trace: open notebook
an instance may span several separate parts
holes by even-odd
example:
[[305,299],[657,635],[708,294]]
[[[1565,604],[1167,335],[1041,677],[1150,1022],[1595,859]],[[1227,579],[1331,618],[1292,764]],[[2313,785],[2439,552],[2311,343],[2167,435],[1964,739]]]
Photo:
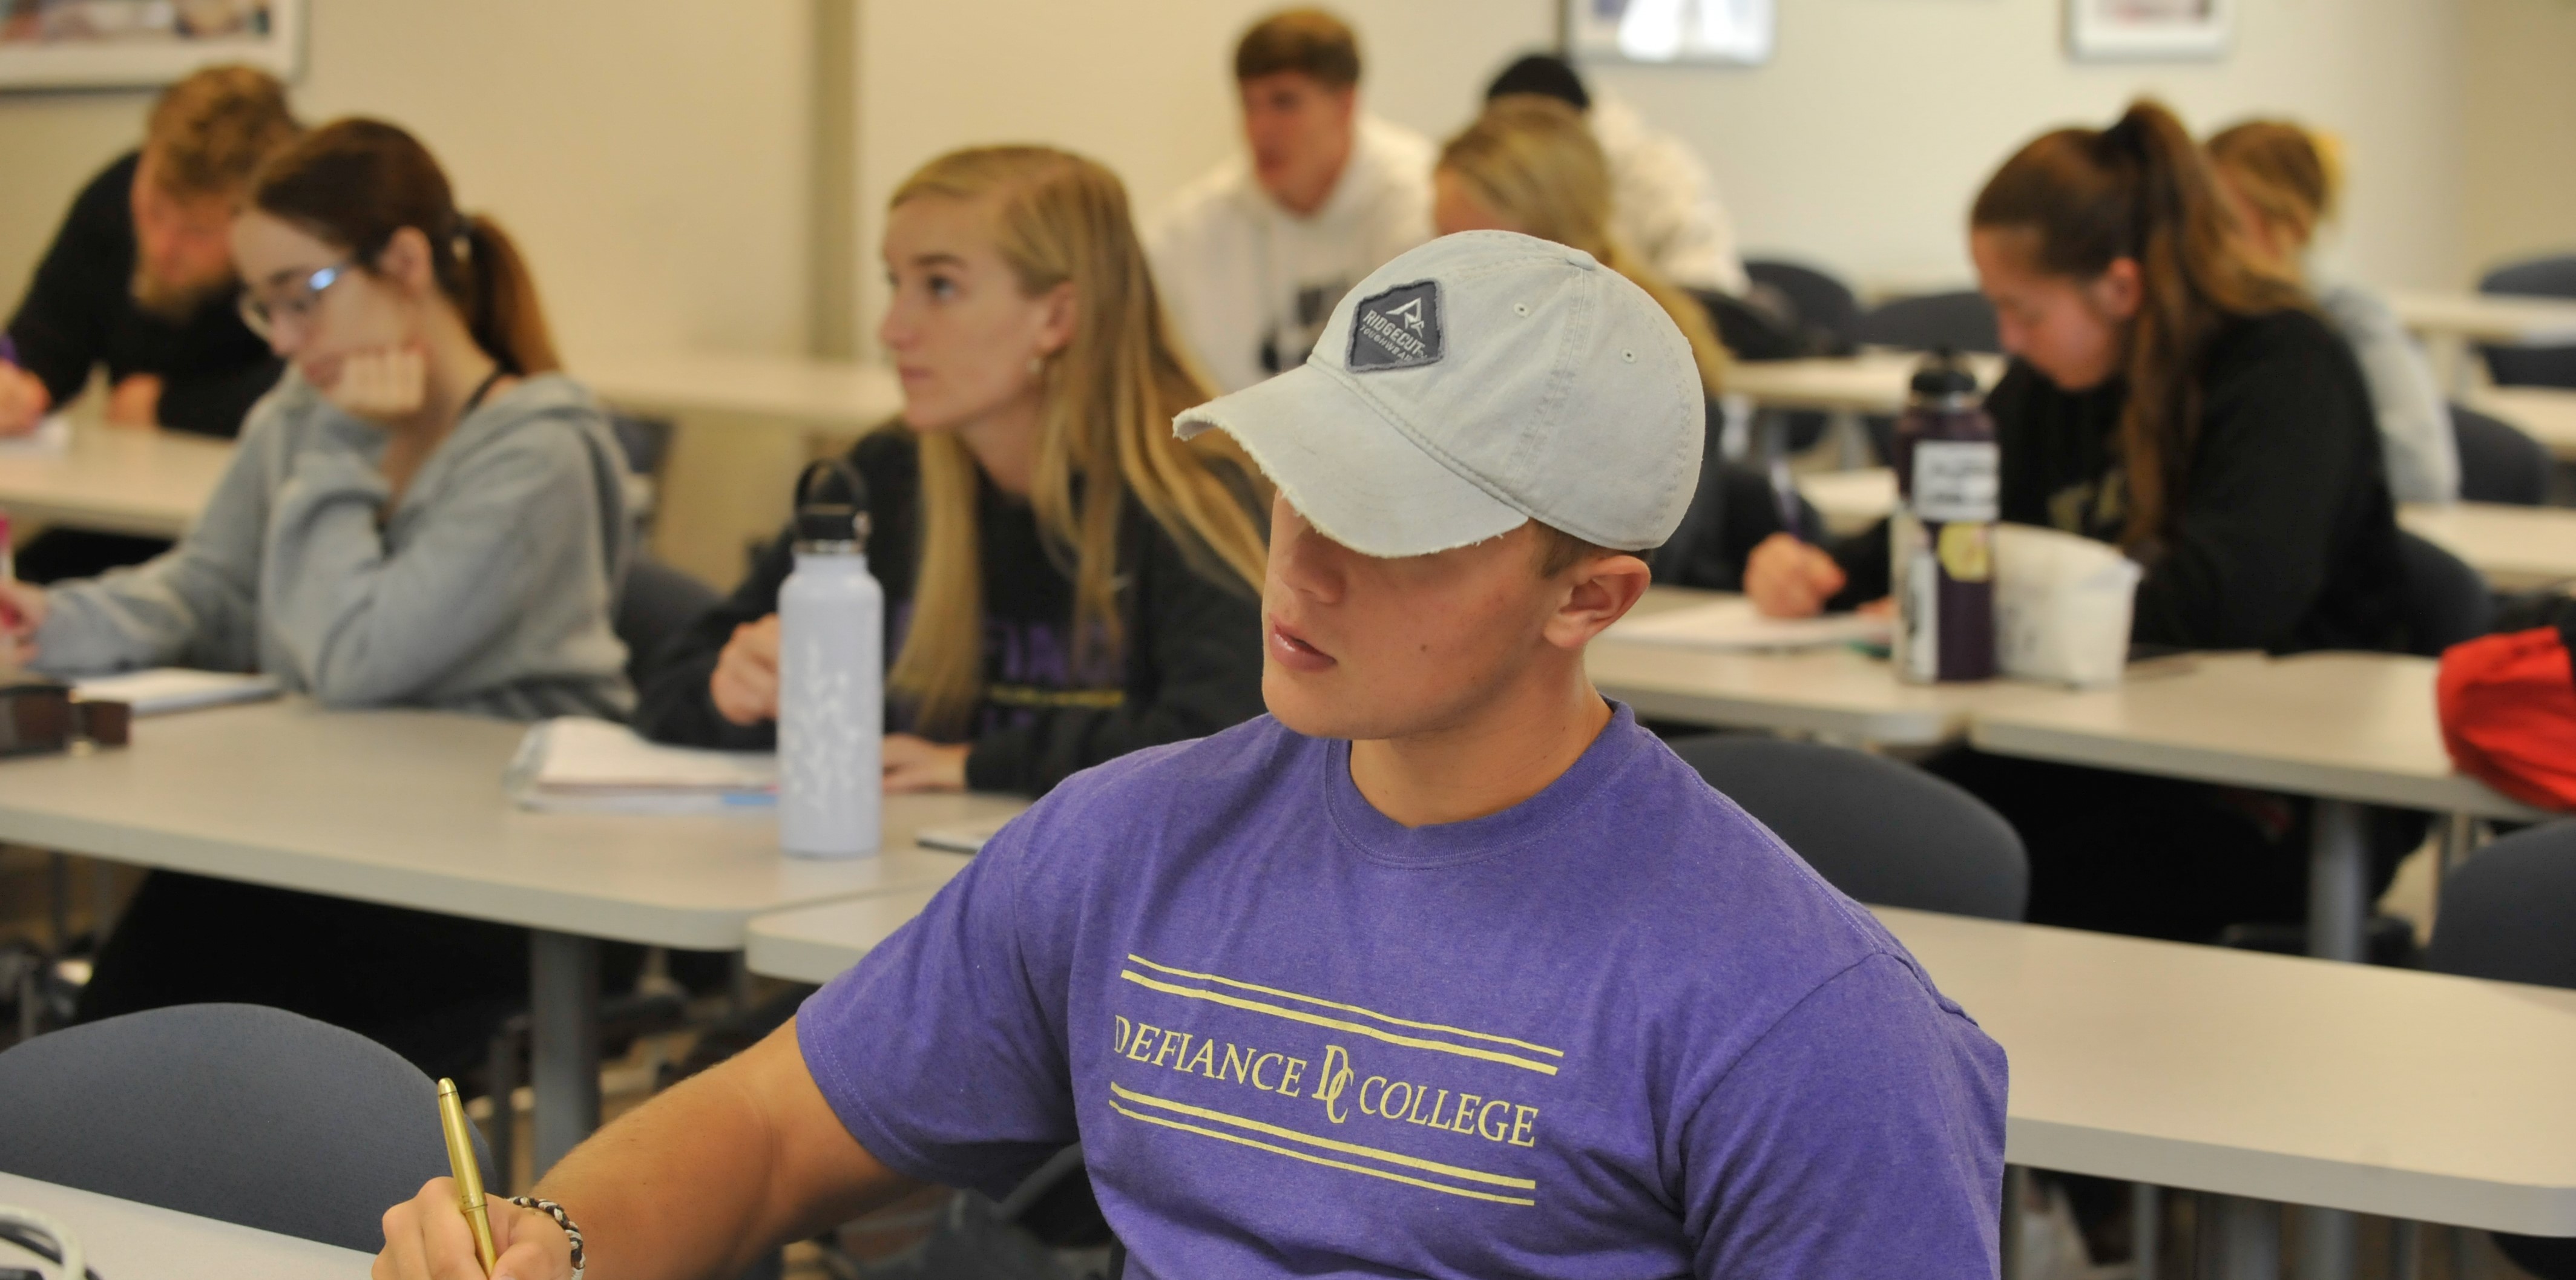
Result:
[[180,668],[157,668],[79,679],[73,685],[75,694],[83,700],[125,702],[137,717],[142,717],[273,698],[280,694],[280,683],[272,676],[209,671]]
[[0,438],[0,457],[55,457],[68,453],[73,431],[71,420],[66,414],[56,413],[42,419],[35,428],[23,435]]
[[774,805],[778,779],[775,755],[767,752],[731,752],[672,747],[649,742],[624,725],[597,719],[567,717],[546,721],[529,728],[504,780],[514,801],[529,809],[635,812],[702,812]]
[[1746,597],[1730,596],[1643,616],[1633,614],[1610,627],[1606,636],[1625,641],[1715,651],[1756,651],[1822,647],[1856,643],[1882,645],[1888,642],[1891,624],[1887,617],[1837,613],[1807,619],[1782,619],[1763,616]]

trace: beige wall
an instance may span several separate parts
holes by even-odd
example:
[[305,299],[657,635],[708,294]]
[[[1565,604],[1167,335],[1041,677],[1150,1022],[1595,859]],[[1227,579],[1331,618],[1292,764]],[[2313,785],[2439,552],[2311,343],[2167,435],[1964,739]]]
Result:
[[[802,350],[807,328],[805,265],[810,74],[808,5],[781,0],[735,3],[707,0],[444,0],[438,4],[313,0],[306,76],[292,88],[299,111],[312,121],[363,111],[410,126],[441,156],[468,207],[492,213],[525,241],[569,360],[587,351],[685,346],[784,352]],[[0,95],[0,291],[13,303],[74,190],[110,158],[138,139],[148,93]]]
[[2468,65],[2462,136],[2464,178],[2464,264],[2473,272],[2512,259],[2546,253],[2576,253],[2576,5],[2562,0],[2462,0]]
[[1712,161],[1748,249],[1793,251],[1837,268],[1864,285],[1966,279],[1960,223],[1978,185],[2011,150],[2041,129],[2063,122],[2107,123],[2134,93],[2155,92],[2199,131],[2257,112],[2285,113],[2342,133],[2351,152],[2350,218],[2336,264],[2375,284],[2445,284],[2458,273],[2460,48],[2455,0],[2255,0],[2240,5],[2234,50],[2223,61],[2148,65],[2073,63],[2063,51],[2063,0],[1781,0],[1776,59],[1753,71],[1625,67],[1598,76],[1652,119],[1684,133]]
[[[1964,280],[1959,222],[1978,182],[2021,140],[2057,121],[2106,121],[2136,92],[2161,94],[2197,129],[2259,111],[2293,114],[2344,134],[2354,167],[2349,231],[2328,249],[2329,265],[2380,284],[2445,284],[2460,278],[2462,27],[2452,0],[2271,0],[2243,5],[2234,51],[2220,62],[2147,65],[2074,64],[2064,55],[2061,0],[1782,0],[1775,60],[1755,69],[1600,66],[1589,73],[1710,158],[1747,247],[1817,259],[1867,286]],[[863,240],[872,240],[884,196],[910,167],[954,144],[1007,137],[1041,138],[1086,150],[1115,165],[1147,208],[1233,146],[1234,115],[1225,63],[1234,37],[1268,3],[1136,0],[1113,7],[1026,0],[965,4],[870,4],[863,13],[861,215]],[[1514,52],[1553,42],[1555,10],[1548,0],[1416,0],[1346,8],[1360,27],[1370,60],[1366,89],[1381,113],[1437,135],[1462,123],[1487,77]],[[2472,0],[2478,6],[2544,11],[2562,28],[2576,22],[2563,0]],[[2553,127],[2576,140],[2576,111],[2560,108]],[[2553,92],[2576,101],[2561,75]]]
[[[1229,153],[1238,135],[1230,66],[1233,43],[1250,20],[1281,4],[1270,0],[1125,0],[1115,5],[1051,0],[952,0],[936,3],[864,3],[861,16],[859,221],[863,254],[863,349],[870,349],[882,291],[874,250],[886,197],[910,170],[943,151],[977,141],[1035,141],[1067,146],[1105,161],[1123,175],[1141,214]],[[1404,0],[1400,3],[1340,5],[1360,32],[1366,64],[1362,97],[1377,113],[1435,135],[1463,124],[1490,73],[1517,50],[1554,40],[1552,10],[1532,0]]]

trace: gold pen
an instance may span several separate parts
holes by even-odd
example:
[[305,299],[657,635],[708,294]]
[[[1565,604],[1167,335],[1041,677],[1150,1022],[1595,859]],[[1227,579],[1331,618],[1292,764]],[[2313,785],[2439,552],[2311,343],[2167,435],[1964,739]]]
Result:
[[440,1115],[453,1176],[458,1190],[458,1205],[473,1233],[484,1274],[489,1276],[497,1262],[470,1125],[455,1083],[443,1077],[438,1083]]

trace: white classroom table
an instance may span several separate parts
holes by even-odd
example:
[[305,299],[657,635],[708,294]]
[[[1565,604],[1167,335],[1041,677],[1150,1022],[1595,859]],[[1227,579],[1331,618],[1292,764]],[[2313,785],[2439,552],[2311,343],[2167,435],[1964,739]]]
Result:
[[[2527,1234],[2576,1236],[2576,1096],[2561,1086],[2559,1065],[2576,1056],[2576,992],[1884,908],[1875,911],[1941,986],[2005,1047],[2012,1067],[2006,1156],[2011,1163],[2192,1190]],[[748,962],[755,973],[813,983],[831,980],[920,912],[937,886],[764,916],[751,922]]]
[[[88,1266],[104,1280],[154,1280],[165,1277],[186,1277],[190,1280],[354,1280],[367,1274],[373,1257],[331,1245],[155,1207],[0,1172],[0,1203],[35,1210],[61,1220],[79,1238]],[[51,1266],[11,1245],[0,1244],[0,1267]]]
[[[1771,652],[1702,650],[1620,639],[1615,631],[1594,639],[1585,652],[1588,673],[1602,694],[1629,704],[1641,716],[1700,725],[1814,735],[1850,745],[1929,747],[1959,741],[1978,711],[2062,695],[2054,687],[2006,679],[1968,684],[1914,685],[1898,680],[1888,662],[1842,646]],[[1657,586],[1635,608],[1640,616],[1712,599],[1719,593]]]
[[39,452],[20,445],[0,445],[0,504],[14,519],[148,537],[177,538],[195,521],[232,458],[231,441],[159,429],[116,427],[103,422],[75,420],[68,448],[58,453]]
[[1796,475],[1795,482],[1800,493],[1821,515],[1828,533],[1845,538],[1870,528],[1893,513],[1898,502],[1898,486],[1894,470],[1889,467],[1866,467],[1845,470],[1809,472]]
[[774,419],[834,434],[856,434],[874,428],[900,412],[904,400],[894,371],[882,365],[798,357],[696,352],[626,353],[582,362],[578,377],[606,402],[631,411],[677,415],[710,414]]
[[2576,1050],[2576,992],[2400,970],[1882,908],[1876,912],[1938,984],[2006,1048],[2011,1065],[2007,1158],[2017,1164],[2329,1209],[2535,1235],[2576,1236],[2576,1097],[2563,1087],[2564,1065]]
[[527,812],[505,799],[501,780],[525,730],[519,725],[458,714],[407,710],[328,712],[292,699],[138,720],[130,748],[0,762],[0,840],[142,865],[528,927],[532,936],[536,1169],[542,1171],[598,1124],[597,940],[711,950],[741,949],[746,920],[758,914],[945,879],[960,856],[913,848],[912,830],[1016,813],[1020,800],[961,794],[888,798],[884,853],[847,862],[791,859],[778,852],[774,818],[766,811],[679,815]]
[[2311,955],[2344,960],[2362,959],[2367,860],[2360,805],[2375,804],[2512,821],[2537,821],[2552,816],[2512,800],[2452,768],[2435,717],[2434,660],[2401,655],[2322,652],[2277,659],[2250,653],[2200,655],[2168,660],[2156,675],[2104,690],[2072,691],[1982,709],[1969,728],[1969,741],[1992,753],[2315,797],[2309,928]]
[[2576,389],[2520,386],[2482,388],[2469,401],[2472,407],[2503,420],[2529,434],[2561,462],[2576,461]]
[[2498,591],[2525,591],[2547,589],[2576,580],[2576,509],[2465,502],[2450,505],[2408,504],[2399,509],[2400,526],[2448,550],[2475,569]]
[[[2465,502],[2453,504],[2405,504],[2398,512],[2400,526],[2445,548],[2479,572],[2497,591],[2540,590],[2576,580],[2576,509]],[[1870,528],[1893,511],[1897,498],[1894,472],[1886,467],[1807,473],[1796,477],[1800,493],[1819,511],[1830,534],[1847,537]],[[2576,414],[2570,414],[2571,445],[2576,445]]]
[[[1759,408],[1834,413],[1885,415],[1900,413],[1906,402],[1911,377],[1927,356],[1923,352],[1873,349],[1849,357],[1822,357],[1776,361],[1740,361],[1729,368],[1726,393],[1744,396]],[[1965,358],[1983,386],[1992,387],[2006,364],[2000,356],[1969,352]]]
[[2576,344],[2576,301],[2471,292],[2400,290],[2383,295],[2401,323],[2425,341],[2436,369],[2457,397],[2468,400],[2483,378],[2469,345],[2550,346]]
[[2576,301],[2523,295],[2423,290],[2391,290],[2383,296],[2403,326],[2424,337],[2444,336],[2482,344],[2544,346],[2576,344]]

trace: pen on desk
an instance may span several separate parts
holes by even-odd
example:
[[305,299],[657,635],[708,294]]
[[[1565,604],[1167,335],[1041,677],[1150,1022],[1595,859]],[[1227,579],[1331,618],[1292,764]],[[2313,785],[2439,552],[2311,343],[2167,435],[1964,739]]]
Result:
[[1801,509],[1802,502],[1787,457],[1775,453],[1769,464],[1769,480],[1778,509],[1782,530],[1803,541],[1807,539],[1806,531],[1802,528]]
[[459,1208],[473,1233],[484,1274],[488,1276],[497,1263],[471,1128],[454,1082],[443,1077],[438,1083],[440,1115],[452,1171],[458,1191]]

